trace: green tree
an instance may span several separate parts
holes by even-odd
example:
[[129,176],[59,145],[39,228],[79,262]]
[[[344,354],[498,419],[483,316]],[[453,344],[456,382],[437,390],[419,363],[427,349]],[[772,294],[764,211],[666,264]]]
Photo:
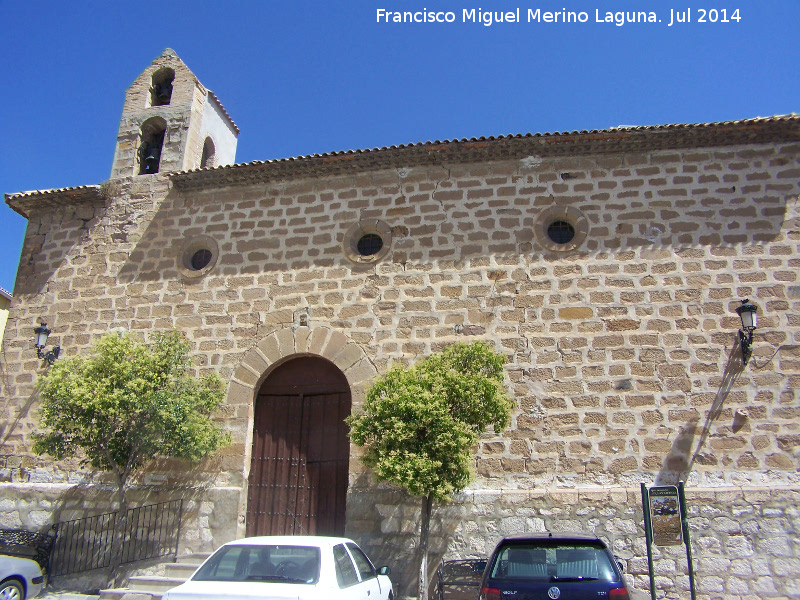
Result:
[[503,367],[506,357],[497,353],[485,342],[454,345],[409,367],[396,366],[375,381],[367,392],[362,411],[347,418],[352,442],[364,448],[362,460],[372,470],[379,481],[388,481],[405,488],[410,494],[423,497],[420,542],[419,599],[426,600],[428,587],[427,560],[430,519],[433,501],[449,502],[453,493],[463,490],[472,479],[473,450],[481,433],[491,424],[498,433],[508,426],[512,403],[503,385]]
[[105,335],[93,346],[91,354],[57,361],[37,385],[40,394],[39,423],[42,430],[33,434],[35,452],[56,458],[79,457],[81,464],[112,472],[116,478],[119,509],[116,524],[115,546],[112,550],[111,577],[119,564],[120,543],[126,526],[127,509],[126,490],[132,473],[152,459],[159,457],[179,457],[196,462],[230,442],[230,435],[211,420],[211,416],[224,400],[224,384],[217,374],[198,379],[190,374],[189,344],[179,332],[169,331],[154,334],[151,344],[139,342],[128,335]]

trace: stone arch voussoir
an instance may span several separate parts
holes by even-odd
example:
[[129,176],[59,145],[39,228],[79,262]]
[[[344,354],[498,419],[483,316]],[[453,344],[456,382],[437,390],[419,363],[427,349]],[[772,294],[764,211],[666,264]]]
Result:
[[274,368],[292,357],[307,355],[321,356],[331,361],[343,372],[350,386],[354,408],[361,404],[366,386],[377,376],[378,372],[374,365],[361,347],[344,334],[326,327],[286,327],[267,334],[255,346],[245,353],[235,370],[229,385],[227,400],[228,404],[251,405],[261,384]]

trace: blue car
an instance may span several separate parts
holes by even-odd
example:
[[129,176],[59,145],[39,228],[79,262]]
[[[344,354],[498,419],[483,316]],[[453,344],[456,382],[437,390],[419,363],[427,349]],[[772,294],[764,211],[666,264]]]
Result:
[[499,542],[487,562],[481,581],[480,600],[629,600],[630,596],[619,565],[604,542],[595,536],[575,533],[531,533],[506,537]]

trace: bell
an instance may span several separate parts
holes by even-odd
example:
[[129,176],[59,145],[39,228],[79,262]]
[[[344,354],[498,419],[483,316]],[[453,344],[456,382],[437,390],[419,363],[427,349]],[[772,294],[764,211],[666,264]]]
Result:
[[159,163],[159,157],[155,149],[151,147],[148,150],[144,159],[145,172],[149,173],[153,173],[157,172]]
[[156,97],[159,103],[164,104],[168,104],[171,98],[172,86],[168,83],[164,83],[162,84],[156,84]]

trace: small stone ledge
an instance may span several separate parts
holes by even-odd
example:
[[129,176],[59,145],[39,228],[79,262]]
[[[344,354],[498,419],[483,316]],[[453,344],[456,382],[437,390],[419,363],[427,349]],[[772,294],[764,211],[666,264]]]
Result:
[[[637,503],[641,504],[640,487],[614,487],[610,488],[597,486],[567,489],[545,488],[535,490],[491,489],[483,489],[465,490],[456,496],[456,500],[479,503],[496,502],[522,502],[550,497],[559,499],[559,501],[573,504],[579,501],[590,501],[607,502],[610,498],[616,503],[629,501],[633,496]],[[737,486],[713,487],[685,487],[686,499],[730,502],[740,499],[750,502],[766,502],[787,495],[791,496],[800,495],[800,486],[788,485],[780,485],[769,487],[743,487]]]

